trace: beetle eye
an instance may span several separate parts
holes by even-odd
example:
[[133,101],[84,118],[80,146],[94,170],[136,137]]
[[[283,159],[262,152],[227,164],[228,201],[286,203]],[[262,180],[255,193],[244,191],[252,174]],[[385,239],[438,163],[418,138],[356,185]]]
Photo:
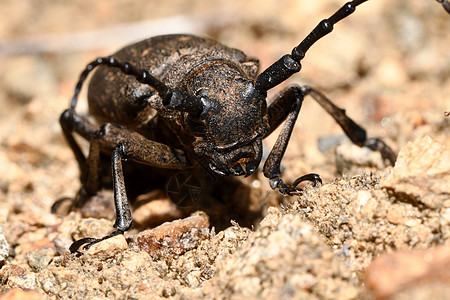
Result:
[[199,97],[203,97],[208,95],[209,93],[209,89],[207,88],[200,88],[200,89],[196,91],[195,96]]

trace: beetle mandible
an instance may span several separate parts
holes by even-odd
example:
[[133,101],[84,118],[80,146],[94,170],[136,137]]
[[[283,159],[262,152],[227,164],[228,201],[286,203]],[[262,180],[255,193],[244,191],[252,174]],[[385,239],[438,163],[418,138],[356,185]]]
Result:
[[[76,252],[81,245],[87,248],[98,242],[126,231],[131,227],[132,219],[124,181],[122,162],[126,159],[159,168],[176,169],[187,169],[200,165],[209,171],[222,176],[248,176],[256,171],[262,159],[262,141],[284,122],[280,135],[264,163],[263,172],[269,180],[270,186],[285,195],[298,192],[298,184],[303,181],[321,182],[319,175],[313,173],[302,176],[289,185],[281,179],[280,165],[305,96],[309,95],[315,100],[333,117],[354,144],[380,152],[383,158],[394,164],[397,155],[382,141],[376,138],[368,138],[365,130],[354,122],[322,93],[309,86],[291,86],[285,89],[267,106],[267,92],[301,70],[301,61],[312,45],[332,31],[334,25],[354,12],[356,7],[368,0],[354,0],[345,4],[330,17],[321,21],[290,53],[285,55],[258,75],[258,61],[249,59],[242,51],[224,46],[215,41],[190,35],[166,35],[154,37],[125,47],[109,57],[100,58],[90,63],[81,75],[70,103],[70,108],[63,112],[60,118],[63,133],[80,166],[82,186],[80,193],[87,197],[94,195],[100,190],[98,166],[101,152],[108,151],[112,159],[112,176],[116,214],[114,226],[117,230],[102,238],[85,238],[74,242],[70,248],[71,252]],[[90,82],[88,96],[90,114],[102,125],[98,127],[75,111],[79,93],[88,74],[99,66]],[[72,134],[77,133],[90,142],[89,154],[86,158]],[[449,14],[450,6],[448,0],[437,0]]]

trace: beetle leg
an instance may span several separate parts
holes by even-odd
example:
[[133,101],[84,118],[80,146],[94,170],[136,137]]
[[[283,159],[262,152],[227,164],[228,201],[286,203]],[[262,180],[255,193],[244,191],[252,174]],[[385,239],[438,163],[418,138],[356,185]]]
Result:
[[60,124],[65,138],[72,150],[79,165],[80,170],[84,170],[86,163],[86,158],[77,142],[76,141],[73,135],[73,132],[76,132],[80,134],[88,140],[94,135],[96,131],[93,125],[87,120],[78,115],[74,110],[68,109],[61,114],[60,119]]
[[271,179],[271,186],[273,189],[277,188],[286,188],[279,177],[281,173],[280,167],[281,165],[281,161],[283,157],[295,123],[299,113],[303,100],[303,96],[300,92],[299,88],[289,88],[280,94],[280,95],[268,108],[268,113],[270,129],[269,134],[284,120],[286,119],[284,126],[265,162],[263,170],[265,176]]
[[188,164],[184,152],[156,142],[147,139],[136,132],[111,124],[104,124],[99,131],[99,137],[100,144],[105,147],[115,144],[112,154],[112,168],[114,197],[114,201],[116,212],[116,218],[114,226],[117,230],[106,236],[101,238],[85,238],[74,242],[70,248],[72,253],[77,251],[79,247],[85,244],[84,249],[87,249],[94,244],[119,234],[122,234],[130,228],[132,224],[132,219],[130,207],[126,193],[125,184],[122,166],[122,161],[128,159],[141,163],[163,168],[180,169],[184,169]]
[[388,160],[391,165],[394,165],[397,158],[396,153],[386,144],[381,140],[377,138],[368,138],[365,130],[346,115],[345,110],[338,107],[330,101],[327,97],[317,90],[308,86],[301,87],[303,95],[309,95],[321,105],[335,120],[338,123],[345,133],[353,143],[361,147],[367,147],[373,151],[379,151],[383,159]]
[[303,181],[312,181],[316,184],[322,182],[319,175],[311,173],[301,177],[295,181],[295,185],[288,185],[284,183],[280,177],[281,172],[280,168],[281,162],[288,144],[294,126],[301,108],[304,97],[303,93],[299,87],[294,86],[287,89],[279,95],[279,96],[268,108],[268,113],[270,129],[266,136],[272,132],[276,128],[286,119],[285,123],[279,136],[278,137],[276,142],[265,162],[263,170],[265,176],[269,178],[272,189],[278,189],[281,194],[288,195],[299,191],[296,186]]
[[386,159],[393,165],[396,159],[396,154],[382,140],[375,138],[368,138],[365,130],[346,115],[345,110],[341,109],[335,105],[321,93],[313,88],[306,86],[302,87],[294,86],[283,91],[273,102],[268,108],[268,118],[270,129],[266,136],[273,132],[285,119],[285,123],[277,140],[264,165],[264,175],[270,179],[270,184],[273,189],[278,188],[281,194],[291,194],[299,191],[296,186],[303,181],[311,181],[315,184],[321,182],[319,175],[312,173],[299,178],[290,186],[284,183],[280,177],[280,165],[297,118],[305,95],[310,95],[333,117],[353,143],[361,147],[365,146],[374,151],[379,151],[384,159]]
[[[100,159],[100,147],[97,136],[97,130],[95,126],[72,110],[68,109],[61,114],[60,122],[64,137],[70,146],[78,163],[80,171],[80,179],[82,186],[75,199],[72,203],[71,207],[77,206],[81,206],[88,197],[94,195],[99,191],[100,187],[99,161]],[[87,159],[72,134],[76,132],[85,138],[90,141],[90,147]],[[52,207],[52,211],[56,211],[61,203],[68,199],[66,198],[55,201]]]
[[96,133],[95,136],[90,140],[89,153],[86,162],[86,166],[84,172],[82,176],[82,181],[83,187],[87,196],[95,195],[101,188],[100,163],[100,144],[99,137]]
[[[98,131],[94,126],[75,112],[69,109],[64,112],[61,117],[61,122],[65,136],[79,162],[82,174],[83,189],[87,192],[92,192],[99,189],[98,174],[92,174],[98,166],[100,152],[100,148],[112,150],[112,168],[115,209],[116,209],[116,219],[114,225],[117,230],[102,238],[85,238],[74,242],[70,248],[70,252],[76,252],[78,248],[85,244],[84,248],[86,249],[96,243],[113,236],[123,233],[129,229],[132,223],[131,212],[126,193],[122,165],[122,161],[128,159],[144,164],[167,169],[183,169],[189,166],[185,152],[147,139],[143,136],[133,131],[117,125],[109,124],[102,125]],[[73,132],[77,133],[84,137],[91,142],[89,155],[86,160],[80,148],[74,139]],[[88,182],[91,180],[95,182]]]

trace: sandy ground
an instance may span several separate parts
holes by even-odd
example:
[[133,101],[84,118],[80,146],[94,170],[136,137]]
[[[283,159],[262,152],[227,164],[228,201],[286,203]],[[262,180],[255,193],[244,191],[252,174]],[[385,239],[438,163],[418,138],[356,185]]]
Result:
[[[283,197],[270,190],[268,180],[260,174],[230,184],[218,182],[213,188],[220,198],[209,197],[189,207],[170,201],[167,196],[169,182],[139,198],[133,212],[136,226],[126,234],[99,244],[82,255],[67,254],[68,246],[76,239],[87,236],[101,236],[112,231],[114,213],[111,203],[94,203],[81,211],[57,215],[50,213],[50,207],[57,199],[74,196],[80,187],[78,167],[71,151],[63,139],[58,122],[59,115],[66,108],[80,71],[94,58],[108,54],[133,41],[160,34],[179,32],[209,36],[259,59],[263,68],[290,51],[322,19],[332,14],[344,1],[183,1],[179,0],[164,4],[160,1],[72,1],[68,2],[3,0],[0,27],[0,212],[0,299],[97,299],[192,298],[243,299],[445,299],[450,293],[450,153],[450,75],[450,17],[436,1],[370,1],[360,6],[353,15],[335,26],[335,30],[313,47],[302,62],[303,70],[284,84],[310,84],[322,90],[373,136],[379,136],[401,155],[394,168],[385,165],[378,155],[348,144],[334,121],[314,101],[305,101],[283,164],[285,181],[292,181],[301,175],[312,172],[320,173],[325,183],[319,187],[308,186],[301,196]],[[277,131],[267,139],[267,148],[272,146],[277,135]],[[83,96],[78,108],[81,112],[87,109]],[[104,191],[104,199],[110,199],[110,191]]]

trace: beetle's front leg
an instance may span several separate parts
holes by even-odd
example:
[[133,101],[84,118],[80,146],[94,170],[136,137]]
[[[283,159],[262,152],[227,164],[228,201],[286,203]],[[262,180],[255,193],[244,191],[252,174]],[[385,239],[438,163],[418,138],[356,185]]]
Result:
[[69,250],[73,253],[77,251],[81,246],[85,244],[84,249],[86,249],[99,242],[117,235],[122,234],[130,228],[132,224],[132,219],[130,206],[127,198],[123,173],[122,161],[125,157],[125,150],[123,144],[119,143],[114,149],[112,153],[112,167],[113,179],[114,201],[116,212],[116,219],[113,227],[117,229],[117,230],[101,238],[84,238],[76,241],[70,246]]
[[286,195],[292,195],[292,194],[300,191],[297,187],[298,184],[303,181],[311,181],[315,184],[322,182],[319,175],[313,173],[302,176],[295,181],[292,185],[288,185],[283,182],[280,176],[281,174],[280,165],[286,149],[303,102],[304,96],[300,87],[294,86],[283,91],[273,102],[268,108],[268,116],[270,129],[266,136],[270,134],[275,129],[286,119],[285,123],[280,134],[265,163],[263,169],[264,175],[270,179],[269,183],[272,189],[278,189],[281,194]]
[[297,118],[305,95],[310,95],[315,100],[333,117],[353,143],[361,147],[365,146],[374,151],[379,151],[383,158],[387,160],[393,165],[396,159],[396,154],[382,140],[375,138],[368,138],[366,131],[346,115],[344,110],[335,105],[319,91],[307,86],[301,87],[295,86],[287,89],[278,96],[268,108],[268,116],[270,129],[267,136],[274,130],[286,119],[284,126],[277,140],[264,165],[264,175],[270,179],[270,184],[273,189],[278,188],[281,194],[291,194],[300,190],[296,187],[301,181],[311,181],[316,184],[321,182],[319,175],[312,173],[299,178],[290,186],[284,183],[280,177],[280,165]]
[[132,224],[131,212],[127,197],[122,166],[122,161],[129,159],[140,163],[162,168],[171,169],[184,169],[189,165],[184,151],[178,150],[163,144],[152,141],[135,132],[119,126],[111,124],[104,124],[96,134],[99,145],[104,149],[112,149],[112,168],[114,197],[114,201],[116,212],[116,218],[114,226],[117,230],[106,236],[101,238],[83,238],[73,243],[70,248],[71,253],[76,252],[83,244],[85,249],[101,241],[116,235],[122,234],[130,228]]

